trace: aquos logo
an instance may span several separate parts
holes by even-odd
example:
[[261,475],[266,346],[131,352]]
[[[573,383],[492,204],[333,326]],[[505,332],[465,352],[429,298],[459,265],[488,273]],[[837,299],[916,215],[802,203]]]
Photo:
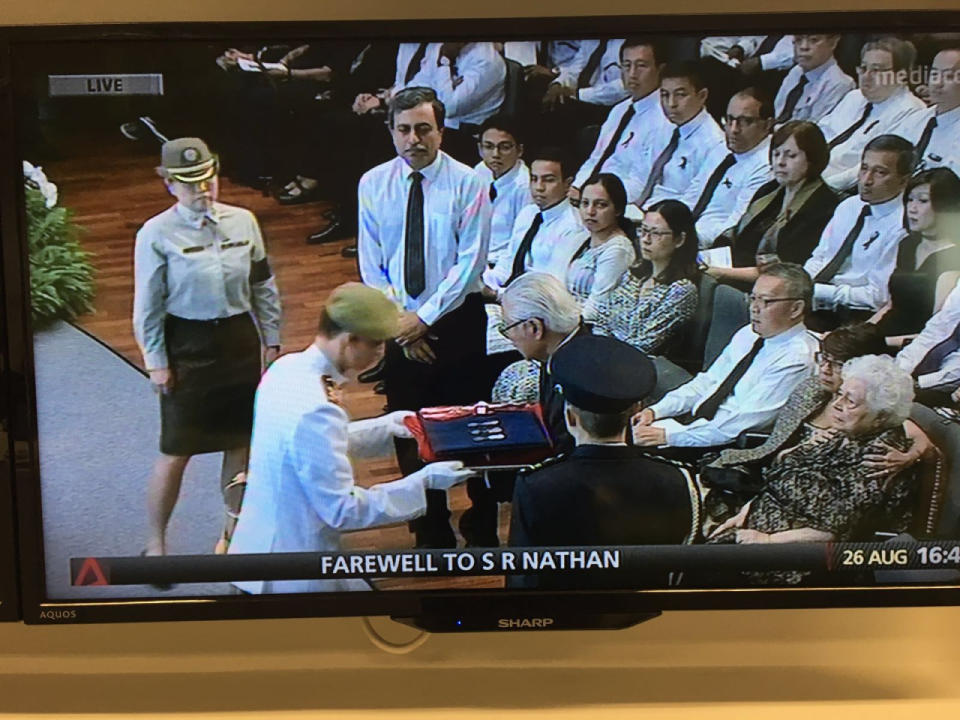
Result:
[[77,618],[77,610],[44,610],[39,613],[39,618],[43,620],[68,620]]
[[501,629],[549,629],[555,622],[553,618],[545,617],[543,618],[502,618],[498,620],[498,627]]

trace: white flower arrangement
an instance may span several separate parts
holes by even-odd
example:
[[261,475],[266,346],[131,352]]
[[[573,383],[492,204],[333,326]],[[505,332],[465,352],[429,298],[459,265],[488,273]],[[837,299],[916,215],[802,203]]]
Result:
[[33,165],[27,161],[23,161],[23,173],[26,181],[38,189],[44,198],[46,207],[49,209],[54,207],[57,203],[58,197],[58,190],[56,185],[48,180],[41,167]]

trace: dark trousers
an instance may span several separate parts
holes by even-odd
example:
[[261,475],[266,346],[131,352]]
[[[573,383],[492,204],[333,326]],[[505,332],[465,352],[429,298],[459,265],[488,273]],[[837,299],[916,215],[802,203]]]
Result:
[[[418,410],[425,407],[472,404],[486,397],[483,385],[484,334],[486,319],[479,293],[468,296],[460,307],[444,316],[430,328],[428,340],[438,359],[431,365],[408,360],[395,342],[388,342],[385,355],[384,380],[389,410]],[[409,524],[417,539],[417,544],[444,547],[455,547],[455,539],[450,524],[445,492],[427,490],[427,513]],[[396,440],[399,467],[405,476],[423,467],[413,440]]]

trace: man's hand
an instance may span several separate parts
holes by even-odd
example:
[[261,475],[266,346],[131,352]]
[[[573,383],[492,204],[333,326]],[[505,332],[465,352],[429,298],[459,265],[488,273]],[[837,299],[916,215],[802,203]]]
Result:
[[172,370],[168,368],[159,368],[161,369],[150,370],[149,375],[150,381],[154,387],[155,391],[165,394],[168,394],[173,391],[175,384],[174,376]]
[[559,75],[559,71],[557,69],[553,69],[537,64],[529,65],[523,67],[525,80],[529,80],[533,78],[541,77],[546,78],[552,81]]
[[651,426],[634,426],[633,431],[633,436],[634,444],[640,446],[660,446],[666,444],[666,434],[665,429]]
[[655,419],[654,413],[651,408],[645,408],[631,417],[631,426],[649,426]]
[[436,353],[425,338],[423,338],[402,347],[404,354],[408,359],[426,364],[433,364],[436,360]]
[[733,45],[727,52],[727,57],[731,59],[737,60],[742,62],[744,59],[744,49],[738,45]]
[[553,110],[558,106],[563,104],[567,101],[576,97],[576,90],[557,83],[553,83],[547,90],[541,103],[546,110]]
[[748,58],[742,61],[739,67],[739,71],[744,75],[751,75],[759,73],[762,69],[760,58],[756,57]]
[[396,339],[399,346],[405,346],[418,340],[424,336],[428,331],[428,327],[415,312],[406,311],[400,313],[399,324],[399,333]]
[[352,106],[352,110],[355,114],[362,115],[377,109],[380,105],[380,100],[376,95],[369,93],[359,93],[355,99]]
[[266,346],[263,351],[263,365],[265,369],[271,365],[280,355],[281,346]]
[[497,293],[495,289],[483,284],[480,292],[483,299],[492,302],[497,302]]

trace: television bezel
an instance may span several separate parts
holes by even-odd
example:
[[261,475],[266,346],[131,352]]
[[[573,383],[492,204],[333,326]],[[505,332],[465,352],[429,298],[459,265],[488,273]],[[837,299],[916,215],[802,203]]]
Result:
[[644,613],[671,610],[849,607],[944,606],[960,604],[960,585],[872,586],[855,587],[616,590],[394,590],[364,593],[321,593],[301,595],[166,597],[75,600],[51,600],[46,597],[32,335],[27,289],[28,267],[17,123],[16,93],[27,74],[17,74],[17,50],[28,44],[51,43],[202,41],[228,43],[249,40],[314,39],[354,39],[420,41],[439,37],[465,40],[579,37],[584,38],[623,37],[631,27],[635,32],[677,35],[760,34],[790,26],[793,31],[879,33],[941,32],[960,29],[960,13],[943,10],[800,12],[525,18],[499,18],[407,20],[211,22],[0,27],[0,168],[0,234],[2,241],[3,292],[9,372],[3,391],[9,396],[11,442],[28,441],[30,449],[29,465],[14,469],[23,619],[30,624],[386,615],[405,618],[433,616],[448,624],[458,618],[477,618],[562,616],[567,618]]

